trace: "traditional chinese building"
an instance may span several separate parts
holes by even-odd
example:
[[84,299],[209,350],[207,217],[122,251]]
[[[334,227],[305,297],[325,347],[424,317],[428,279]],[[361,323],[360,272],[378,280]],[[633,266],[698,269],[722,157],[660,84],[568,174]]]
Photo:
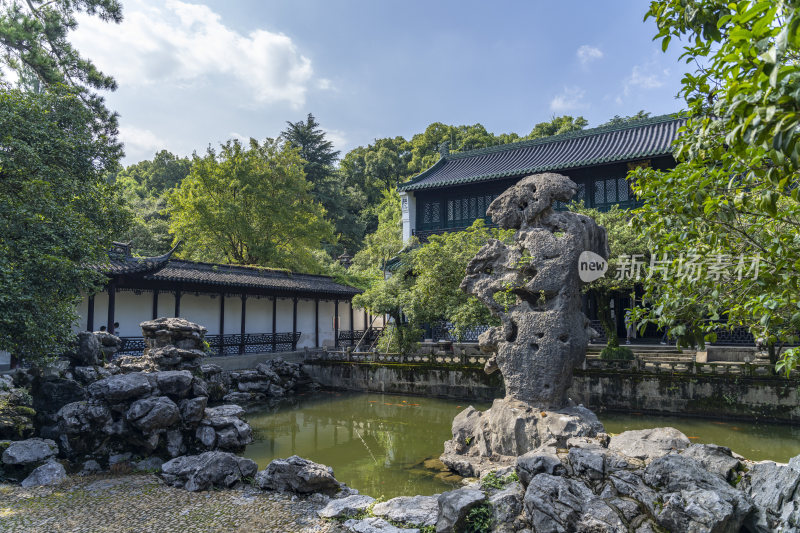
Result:
[[424,241],[430,234],[466,229],[478,218],[485,218],[488,225],[492,221],[486,217],[486,210],[493,199],[523,177],[538,172],[555,172],[569,176],[580,187],[575,200],[584,202],[585,206],[604,210],[615,204],[624,207],[633,207],[637,205],[626,179],[629,170],[638,166],[649,166],[658,169],[668,169],[676,164],[670,148],[685,120],[668,114],[618,126],[603,127],[567,133],[550,137],[451,154],[444,149],[439,160],[431,167],[398,187],[401,198],[404,241],[416,236]]
[[172,259],[173,251],[158,257],[133,257],[129,244],[115,243],[107,263],[92,265],[109,277],[104,291],[85,297],[79,307],[80,322],[76,329],[96,330],[103,326],[126,340],[124,351],[139,354],[143,348],[139,325],[142,321],[165,316],[182,317],[205,326],[208,330],[206,338],[214,352],[226,354],[284,351],[307,347],[337,346],[359,340],[371,327],[373,332],[382,326],[382,317],[373,317],[362,310],[353,308],[352,299],[361,290],[335,282],[331,277],[255,267],[206,263]]
[[[620,125],[583,130],[549,137],[450,154],[445,146],[438,161],[431,167],[398,187],[401,199],[404,242],[415,236],[423,242],[432,234],[466,229],[478,218],[484,218],[488,226],[494,225],[485,212],[493,200],[523,177],[540,172],[556,172],[570,177],[578,186],[578,192],[574,200],[583,202],[585,206],[605,211],[615,204],[628,209],[638,205],[627,180],[628,171],[641,165],[665,171],[676,164],[671,148],[685,119],[668,114]],[[612,302],[613,309],[630,308],[630,301],[626,295],[617,295]],[[624,315],[615,312],[619,335],[625,335]],[[597,317],[590,298],[583,303],[589,318]],[[658,336],[654,329],[650,334]]]

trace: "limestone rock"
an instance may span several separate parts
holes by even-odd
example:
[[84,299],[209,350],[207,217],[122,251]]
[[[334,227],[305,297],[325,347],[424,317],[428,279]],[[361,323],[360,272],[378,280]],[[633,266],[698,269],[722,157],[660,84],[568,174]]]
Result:
[[101,345],[97,337],[92,332],[82,331],[77,334],[78,341],[74,354],[71,354],[71,359],[74,365],[79,366],[90,366],[97,365],[102,358]]
[[33,438],[12,442],[5,450],[2,455],[2,463],[8,465],[28,465],[40,463],[48,460],[54,457],[58,452],[58,448],[55,442],[49,439]]
[[535,408],[524,402],[507,398],[495,400],[491,409],[481,413],[470,406],[457,415],[453,422],[453,440],[445,442],[445,453],[440,457],[443,463],[463,476],[479,476],[482,471],[495,469],[499,466],[514,465],[516,457],[543,446],[566,446],[567,440],[576,436],[593,436],[603,431],[603,426],[591,411],[581,406],[564,408],[557,411],[547,411]]
[[356,533],[419,533],[419,529],[413,528],[400,528],[395,526],[383,519],[375,517],[370,517],[360,520],[351,519],[344,522],[344,527],[349,531]]
[[166,396],[155,397],[147,398],[134,402],[126,414],[126,419],[134,426],[144,433],[151,433],[155,431],[169,428],[181,420],[178,406],[171,399]]
[[739,459],[735,458],[729,448],[712,444],[693,444],[682,452],[683,456],[690,457],[702,465],[705,470],[719,474],[723,479],[732,480],[734,472],[740,467],[740,463]]
[[88,387],[89,394],[93,397],[100,398],[112,403],[138,398],[150,393],[152,389],[150,381],[144,373],[131,373],[111,376],[93,383]]
[[31,393],[33,397],[33,407],[40,415],[46,413],[55,413],[65,405],[72,402],[84,400],[87,398],[86,392],[82,386],[74,380],[63,378],[54,378],[46,380],[36,381],[32,389]]
[[156,373],[156,380],[158,388],[162,394],[180,398],[187,396],[191,390],[193,377],[190,371],[184,370],[176,371],[161,371]]
[[343,498],[330,500],[324,508],[317,512],[321,518],[333,519],[331,518],[346,518],[355,516],[364,511],[376,500],[368,495],[353,495]]
[[650,501],[651,510],[659,525],[673,531],[739,531],[748,515],[755,509],[752,501],[743,491],[735,489],[720,476],[704,470],[698,462],[682,455],[667,455],[652,461],[644,470],[644,481],[650,486],[660,491],[660,499],[662,506]]
[[203,419],[208,400],[208,396],[200,396],[195,398],[182,400],[180,404],[181,416],[184,422],[189,424],[198,422]]
[[521,481],[525,487],[530,483],[532,478],[539,474],[543,473],[553,475],[562,475],[565,471],[564,466],[559,458],[556,454],[556,448],[549,446],[544,446],[520,456],[516,460],[516,471]]
[[462,530],[469,511],[486,500],[486,496],[482,491],[473,489],[464,488],[442,493],[438,498],[438,503],[439,511],[436,526],[436,533],[447,533]]
[[264,470],[259,472],[256,477],[256,484],[262,489],[303,493],[311,493],[318,492],[330,494],[337,492],[340,488],[340,484],[334,477],[332,468],[308,460],[295,455],[285,459],[275,459]]
[[82,476],[90,475],[102,472],[102,468],[100,464],[95,460],[91,459],[84,462],[81,470],[78,474]]
[[646,461],[650,461],[668,454],[681,451],[689,447],[691,443],[687,437],[677,429],[669,427],[627,431],[615,436],[611,437],[608,448],[624,455]]
[[[551,208],[554,201],[568,201],[577,192],[577,185],[565,176],[549,173],[525,177],[493,201],[486,213],[502,228],[517,229],[512,246],[490,239],[469,263],[461,288],[484,302],[503,325],[484,332],[479,339],[482,351],[495,354],[495,362],[503,375],[507,397],[528,402],[537,407],[558,409],[566,405],[566,391],[571,384],[572,369],[583,360],[588,342],[588,321],[581,311],[581,281],[578,276],[578,260],[583,251],[591,251],[603,257],[609,257],[605,231],[589,217],[569,212],[556,212]],[[508,305],[502,305],[494,298],[499,292],[513,299]]]
[[36,411],[32,408],[33,402],[31,397],[27,390],[14,387],[10,384],[6,385],[6,382],[0,382],[0,440],[19,440],[28,438],[33,436],[35,431],[34,422]]
[[164,463],[161,468],[162,476],[166,482],[174,486],[181,487],[188,491],[194,491],[207,490],[213,487],[230,487],[246,478],[254,475],[258,469],[256,463],[250,459],[242,458],[227,452],[213,451],[191,456],[181,456]]
[[134,462],[133,465],[135,471],[144,472],[160,472],[164,461],[157,457],[150,457]]
[[492,511],[493,524],[510,524],[520,515],[523,509],[522,503],[524,495],[524,489],[520,483],[511,483],[506,487],[496,492],[490,496],[489,501]]
[[38,467],[32,471],[30,475],[21,482],[22,488],[28,488],[38,486],[46,486],[59,484],[67,478],[65,467],[57,462],[49,462]]
[[439,508],[438,500],[438,496],[414,496],[410,497],[404,496],[394,498],[387,501],[376,504],[371,511],[373,515],[396,522],[419,526],[430,526],[436,524]]
[[767,461],[758,462],[750,466],[740,485],[751,498],[756,506],[756,512],[748,518],[746,524],[749,530],[760,533],[783,530],[791,531],[791,525],[800,523],[795,519],[800,518],[800,497],[797,490],[800,485],[800,465],[798,465],[798,456],[792,459],[788,465]]

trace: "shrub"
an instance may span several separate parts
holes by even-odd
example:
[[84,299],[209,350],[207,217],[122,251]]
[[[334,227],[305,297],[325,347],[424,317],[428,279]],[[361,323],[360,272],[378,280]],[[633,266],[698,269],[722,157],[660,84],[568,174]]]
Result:
[[607,360],[634,360],[634,354],[629,348],[622,346],[613,347],[607,346],[600,353],[600,359]]
[[465,533],[488,533],[491,531],[492,519],[491,509],[488,503],[484,502],[470,510],[466,518]]

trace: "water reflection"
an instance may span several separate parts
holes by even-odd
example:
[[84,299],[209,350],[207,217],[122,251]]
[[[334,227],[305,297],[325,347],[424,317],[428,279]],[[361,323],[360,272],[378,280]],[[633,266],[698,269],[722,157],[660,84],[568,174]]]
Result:
[[[443,466],[435,460],[443,450],[443,442],[450,438],[453,417],[467,406],[468,402],[419,397],[360,393],[319,392],[309,396],[301,396],[248,413],[248,420],[254,429],[256,442],[248,446],[244,455],[253,459],[263,468],[273,459],[295,454],[333,467],[337,479],[369,495],[389,498],[399,495],[432,494],[452,489],[460,481],[448,473],[437,469]],[[783,462],[800,453],[800,428],[770,424],[755,424],[628,414],[602,413],[600,417],[608,432],[619,433],[626,430],[665,426],[673,426],[684,432],[693,442],[713,443],[727,446],[751,460],[769,459]],[[489,403],[477,403],[473,406],[481,410],[488,408]]]
[[[453,476],[425,466],[424,462],[441,454],[443,442],[449,438],[453,417],[467,405],[462,402],[428,398],[374,394],[318,393],[311,397],[300,397],[291,402],[248,413],[248,420],[254,429],[256,442],[248,447],[245,455],[257,461],[262,469],[273,459],[296,454],[333,467],[337,478],[369,495],[391,497],[399,495],[432,494],[452,489],[458,482]],[[487,409],[489,404],[476,404],[476,408]],[[436,462],[429,462],[427,466],[436,466]]]

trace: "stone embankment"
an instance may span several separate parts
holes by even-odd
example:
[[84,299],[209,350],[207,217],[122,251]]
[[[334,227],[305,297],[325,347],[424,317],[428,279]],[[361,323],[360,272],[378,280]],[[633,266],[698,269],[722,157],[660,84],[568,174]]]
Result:
[[[244,419],[244,410],[238,403],[281,398],[310,383],[300,372],[300,365],[277,360],[262,364],[252,371],[224,372],[214,365],[203,365],[205,328],[182,319],[163,318],[141,323],[146,346],[143,356],[115,356],[121,345],[119,338],[105,332],[79,334],[74,352],[46,367],[19,371],[0,380],[0,440],[0,470],[0,479],[23,481],[25,485],[59,483],[66,475],[66,470],[92,472],[108,469],[124,469],[142,464],[157,469],[163,461],[190,454],[214,451],[241,452],[252,439],[252,430]],[[232,403],[215,406],[220,400]]]

